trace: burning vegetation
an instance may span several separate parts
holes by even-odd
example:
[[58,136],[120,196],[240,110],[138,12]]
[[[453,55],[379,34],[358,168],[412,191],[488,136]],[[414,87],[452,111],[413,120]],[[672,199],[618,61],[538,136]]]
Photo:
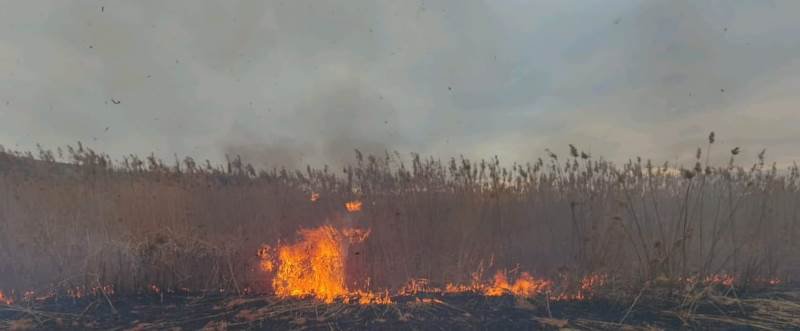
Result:
[[344,297],[352,293],[346,286],[345,266],[348,244],[364,241],[369,233],[358,229],[346,229],[340,230],[328,225],[313,229],[304,229],[299,232],[301,240],[295,244],[279,245],[273,253],[266,245],[259,253],[262,270],[269,272],[276,271],[272,283],[275,294],[282,297],[291,296],[301,297],[306,296],[312,296],[330,304],[334,299]]
[[[280,297],[312,297],[327,303],[331,303],[338,299],[349,301],[353,299],[362,304],[391,303],[388,289],[376,293],[366,289],[348,289],[346,267],[348,246],[368,239],[369,231],[359,229],[347,228],[340,230],[328,225],[312,229],[303,229],[299,231],[299,241],[292,244],[279,244],[275,250],[264,244],[258,252],[262,271],[269,273],[272,278],[272,286],[275,294]],[[574,295],[563,292],[552,296],[553,284],[550,280],[536,279],[527,272],[522,272],[511,283],[506,271],[497,271],[491,282],[482,282],[479,275],[474,275],[473,281],[470,285],[448,283],[444,289],[430,287],[426,280],[411,279],[407,286],[400,288],[394,295],[412,295],[424,293],[445,293],[449,294],[474,293],[490,296],[510,295],[531,298],[541,294],[550,295],[553,300],[581,300],[591,293],[592,288],[602,285],[606,277],[598,275],[590,275],[581,280],[579,289]]]
[[[257,170],[236,157],[223,166],[200,165],[189,157],[170,166],[152,157],[141,159],[132,155],[119,163],[80,145],[57,153],[41,150],[37,155],[3,151],[0,161],[0,306],[34,305],[63,299],[100,301],[116,312],[115,299],[141,295],[158,297],[159,302],[184,294],[220,297],[266,295],[282,302],[313,302],[327,305],[394,306],[397,322],[413,321],[421,304],[471,321],[480,310],[470,298],[507,301],[517,310],[533,309],[553,319],[571,304],[613,301],[619,323],[636,319],[638,309],[656,301],[652,309],[673,309],[682,321],[708,317],[706,305],[732,308],[725,316],[745,316],[745,296],[792,287],[792,278],[800,270],[797,202],[800,197],[800,169],[795,165],[784,171],[766,163],[763,151],[748,168],[735,164],[740,149],[730,151],[730,163],[714,167],[698,150],[695,165],[688,168],[636,159],[620,166],[593,158],[572,146],[566,157],[550,153],[549,158],[503,168],[497,158],[475,162],[461,158],[443,162],[414,155],[408,160],[389,154],[382,158],[357,154],[355,162],[338,175],[327,168],[292,171],[285,169]],[[251,307],[229,318],[251,320],[258,309]],[[258,321],[278,313],[262,311]],[[753,299],[753,306],[767,303]]]

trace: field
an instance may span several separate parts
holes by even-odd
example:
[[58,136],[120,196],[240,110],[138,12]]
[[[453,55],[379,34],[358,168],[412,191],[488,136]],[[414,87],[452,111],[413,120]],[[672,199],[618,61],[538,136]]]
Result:
[[[9,327],[30,328],[138,326],[142,328],[390,328],[615,328],[623,324],[660,328],[695,327],[800,328],[795,312],[800,312],[793,280],[800,270],[800,202],[800,168],[779,169],[767,162],[765,152],[746,166],[736,159],[740,150],[715,147],[713,133],[690,165],[659,164],[636,158],[619,166],[571,147],[562,155],[550,154],[529,164],[502,165],[500,160],[437,159],[413,154],[363,155],[356,150],[353,162],[344,168],[257,169],[233,155],[226,164],[216,165],[187,158],[167,162],[151,157],[130,156],[118,161],[80,145],[54,151],[0,152],[0,319]],[[170,318],[185,324],[157,324],[156,316],[177,306],[194,312]],[[729,164],[708,164],[711,147],[730,156]],[[137,316],[133,311],[154,311],[149,316]]]

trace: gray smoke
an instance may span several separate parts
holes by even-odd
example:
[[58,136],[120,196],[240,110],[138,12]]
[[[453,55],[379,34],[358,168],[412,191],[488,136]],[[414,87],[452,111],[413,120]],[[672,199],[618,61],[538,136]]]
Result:
[[483,157],[498,155],[506,161],[526,161],[542,155],[545,147],[564,152],[569,143],[618,162],[636,154],[661,160],[687,161],[712,129],[717,132],[720,145],[743,147],[743,158],[751,158],[764,146],[782,165],[800,157],[794,146],[800,135],[790,124],[800,120],[794,88],[800,76],[800,25],[793,15],[800,9],[797,1],[633,1],[533,2],[441,1],[211,1],[10,2],[0,14],[0,108],[0,145],[30,150],[37,143],[53,147],[80,141],[118,157],[130,153],[159,155],[169,159],[174,153],[219,161],[234,153],[260,166],[302,167],[305,163],[338,165],[353,158],[353,148],[370,153],[414,151],[444,157],[460,155]]

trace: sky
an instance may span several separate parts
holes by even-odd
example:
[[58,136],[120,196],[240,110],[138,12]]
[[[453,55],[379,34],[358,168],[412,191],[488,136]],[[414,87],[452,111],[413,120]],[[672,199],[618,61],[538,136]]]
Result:
[[706,147],[708,133],[715,130],[714,160],[727,160],[731,147],[742,147],[741,160],[751,162],[764,147],[769,160],[785,166],[800,158],[800,92],[800,1],[756,0],[692,1],[577,0],[523,1],[433,0],[405,1],[348,0],[218,1],[185,0],[93,1],[38,0],[34,1],[0,1],[0,145],[8,149],[31,150],[38,144],[50,149],[80,142],[117,159],[128,154],[151,154],[170,159],[175,155],[218,161],[236,153],[261,167],[339,164],[353,159],[355,147],[367,153],[414,152],[442,159],[460,155],[476,158],[498,156],[506,162],[526,162],[545,155],[545,148],[566,155],[569,144],[618,163],[639,155],[660,162],[691,162],[697,147]]

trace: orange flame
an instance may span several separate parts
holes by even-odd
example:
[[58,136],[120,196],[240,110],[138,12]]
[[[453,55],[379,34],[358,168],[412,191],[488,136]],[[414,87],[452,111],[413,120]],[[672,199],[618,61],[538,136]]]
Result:
[[310,197],[310,201],[313,202],[314,202],[318,201],[320,197],[319,193],[313,192],[312,192]]
[[[335,299],[358,293],[350,293],[345,284],[345,264],[347,247],[351,244],[363,241],[370,232],[357,229],[338,230],[331,226],[327,225],[318,228],[300,230],[301,241],[290,245],[280,245],[277,249],[277,271],[272,283],[275,294],[281,297],[293,296],[297,297],[312,296],[328,303],[332,303]],[[274,267],[268,246],[264,246],[258,253],[262,260],[261,266],[264,271],[272,271]]]
[[12,298],[6,296],[4,292],[1,289],[0,292],[0,303],[7,305],[12,305],[14,302]]
[[274,270],[274,264],[271,257],[272,251],[271,247],[268,245],[262,245],[257,254],[260,259],[260,266],[263,271],[270,272]]
[[483,293],[488,296],[499,296],[507,294],[511,294],[522,297],[533,297],[543,292],[551,287],[552,283],[547,280],[540,280],[534,279],[529,273],[524,272],[517,278],[513,284],[508,282],[508,278],[505,272],[498,271],[495,275],[493,284],[483,290]]
[[392,304],[391,296],[387,290],[381,293],[377,294],[372,292],[359,290],[349,295],[354,296],[354,300],[347,296],[344,300],[344,303],[356,302],[363,305],[376,304]]
[[[345,303],[372,304],[392,304],[392,295],[413,295],[421,293],[431,293],[448,294],[471,293],[493,296],[511,295],[528,298],[544,295],[550,300],[561,301],[576,301],[587,300],[593,297],[597,290],[608,283],[608,276],[604,274],[589,274],[577,281],[567,278],[557,282],[547,278],[536,278],[529,273],[523,272],[512,281],[506,271],[498,271],[490,282],[486,282],[481,278],[482,271],[473,273],[471,284],[457,284],[449,283],[443,288],[432,287],[428,279],[411,279],[405,286],[390,294],[388,290],[381,292],[347,289],[345,273],[347,250],[350,245],[367,240],[370,230],[348,228],[338,229],[328,225],[316,228],[299,230],[300,240],[293,244],[280,244],[274,249],[267,245],[262,245],[257,254],[261,260],[261,267],[263,271],[274,273],[272,284],[275,294],[280,297],[312,297],[327,303],[331,303],[338,299]],[[681,279],[688,283],[700,282],[730,286],[735,281],[734,277],[726,274],[718,274],[705,277],[701,280],[696,277]],[[361,201],[353,201],[346,205],[350,211],[360,209]],[[769,279],[764,282],[771,285],[781,284],[779,279]]]
[[352,213],[354,212],[358,212],[362,210],[362,202],[358,200],[353,200],[355,201],[350,201],[344,204],[348,212]]
[[430,287],[430,283],[429,279],[419,278],[409,280],[407,284],[398,290],[398,294],[403,295],[412,295],[420,293],[424,293],[437,291],[437,289]]

